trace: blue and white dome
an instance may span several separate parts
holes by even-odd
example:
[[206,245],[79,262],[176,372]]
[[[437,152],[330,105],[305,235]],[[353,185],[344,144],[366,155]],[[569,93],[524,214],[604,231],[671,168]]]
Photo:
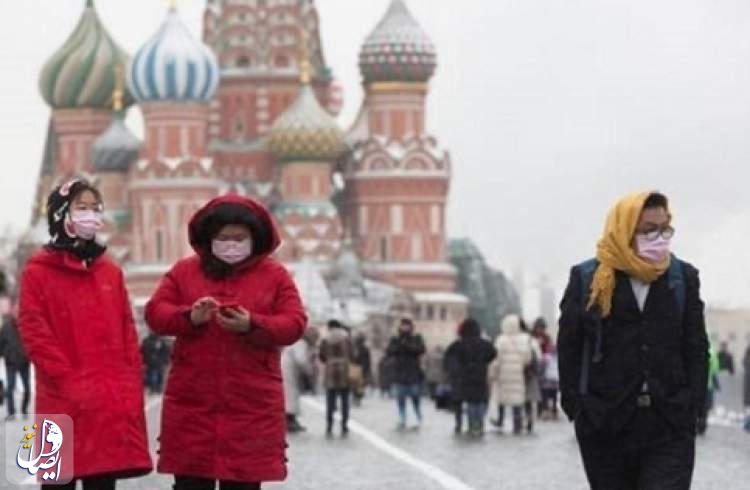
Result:
[[170,8],[166,18],[159,30],[136,54],[128,68],[128,87],[138,102],[161,101],[205,102],[213,98],[219,83],[220,72],[216,57],[209,47],[194,38],[180,19],[176,8]]

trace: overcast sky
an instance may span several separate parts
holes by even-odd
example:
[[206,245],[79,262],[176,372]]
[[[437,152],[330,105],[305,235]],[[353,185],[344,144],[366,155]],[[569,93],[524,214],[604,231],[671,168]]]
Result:
[[[408,0],[408,4],[438,47],[439,63],[429,100],[428,127],[452,156],[454,175],[448,214],[451,236],[472,236],[493,264],[512,273],[523,268],[527,280],[547,273],[558,287],[564,283],[569,265],[591,256],[608,207],[620,194],[653,187],[671,196],[676,227],[675,252],[701,268],[705,297],[714,305],[750,307],[750,137],[750,3],[745,0],[569,0],[462,0]],[[81,13],[84,0],[0,0],[0,148],[4,173],[0,183],[0,224],[10,222],[20,228],[27,225],[49,111],[37,91],[38,74],[45,60],[64,42]],[[345,87],[345,110],[339,121],[348,127],[362,99],[356,58],[362,41],[384,13],[390,0],[318,0],[326,58]],[[99,0],[96,7],[115,39],[132,54],[160,25],[168,2],[156,0]],[[186,23],[198,35],[204,1],[181,0],[179,4]],[[140,115],[133,111],[130,120],[136,131]]]

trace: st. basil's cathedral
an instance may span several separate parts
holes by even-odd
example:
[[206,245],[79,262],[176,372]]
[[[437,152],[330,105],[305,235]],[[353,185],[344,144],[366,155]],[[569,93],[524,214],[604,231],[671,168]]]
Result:
[[[449,259],[445,216],[451,178],[451,159],[426,128],[426,101],[436,66],[436,49],[403,0],[395,0],[361,47],[359,62],[364,92],[362,107],[350,129],[344,131],[335,119],[342,107],[342,90],[325,61],[315,0],[208,0],[204,12],[202,42],[191,35],[173,3],[156,33],[132,56],[119,47],[99,18],[93,0],[86,0],[82,15],[72,34],[42,68],[39,84],[42,97],[52,109],[30,234],[38,244],[45,241],[44,199],[54,185],[77,174],[95,181],[105,200],[105,232],[100,235],[113,257],[122,264],[135,306],[140,309],[171,264],[192,252],[186,234],[188,220],[209,198],[228,193],[251,196],[268,205],[282,232],[283,244],[276,254],[293,272],[314,323],[336,317],[355,326],[369,326],[375,344],[403,314],[413,316],[429,343],[446,345],[455,335],[455,325],[472,309],[458,268]],[[134,135],[124,123],[127,109],[137,104],[143,115],[143,141]]]

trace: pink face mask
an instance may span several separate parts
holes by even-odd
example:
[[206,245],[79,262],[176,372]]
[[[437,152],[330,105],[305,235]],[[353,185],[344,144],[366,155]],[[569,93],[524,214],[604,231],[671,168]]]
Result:
[[73,210],[70,215],[70,219],[75,235],[85,240],[89,240],[93,239],[97,231],[101,228],[102,224],[101,213],[93,210]]
[[651,263],[660,263],[664,261],[670,253],[670,239],[666,239],[660,236],[656,240],[650,241],[644,236],[639,234],[636,237],[638,252],[639,257]]
[[228,240],[224,241],[220,240],[212,240],[212,252],[215,257],[228,264],[236,264],[243,261],[252,255],[252,243],[249,238],[242,241],[238,241]]

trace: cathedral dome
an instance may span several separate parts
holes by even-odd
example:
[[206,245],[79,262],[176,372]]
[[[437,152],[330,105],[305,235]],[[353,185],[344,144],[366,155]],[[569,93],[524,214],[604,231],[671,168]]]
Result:
[[436,66],[436,52],[433,43],[408,9],[403,0],[393,0],[386,14],[364,43],[360,55],[360,68],[365,82],[426,82],[433,76]]
[[[87,0],[84,11],[75,29],[63,45],[45,64],[40,75],[39,88],[42,96],[48,105],[56,109],[77,108],[86,108],[105,109],[110,107],[113,90],[115,86],[115,74],[117,66],[125,66],[128,62],[128,56],[114,41],[101,22],[95,9],[93,0]],[[132,103],[132,97],[126,93],[124,99],[125,105]]]
[[268,142],[269,148],[277,158],[283,161],[331,161],[337,158],[345,149],[345,137],[343,132],[332,117],[320,105],[310,85],[304,83],[296,100],[276,121],[270,131]]
[[180,19],[176,8],[172,7],[168,12],[165,20],[158,31],[138,52],[133,59],[127,71],[128,85],[138,102],[157,101],[206,102],[213,97],[218,86],[220,73],[215,55],[206,45],[194,38]]
[[96,171],[101,172],[127,172],[131,164],[137,159],[142,143],[136,136],[132,134],[125,124],[120,114],[116,114],[113,119],[110,125],[95,142],[93,146],[93,159]]

